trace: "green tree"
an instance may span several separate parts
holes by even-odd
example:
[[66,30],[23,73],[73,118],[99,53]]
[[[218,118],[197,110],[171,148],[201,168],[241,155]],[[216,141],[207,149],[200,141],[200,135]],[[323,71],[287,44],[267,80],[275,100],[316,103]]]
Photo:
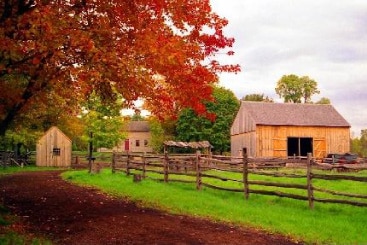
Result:
[[304,103],[309,103],[313,102],[311,100],[312,95],[317,94],[321,93],[320,92],[317,88],[317,82],[307,76],[303,76],[299,78],[301,84],[303,99],[304,99]]
[[19,126],[14,130],[8,130],[4,136],[0,137],[0,149],[3,150],[15,150],[19,152],[21,149],[22,151],[29,150],[35,150],[36,143],[38,139],[42,136],[44,132],[42,131],[29,129]]
[[315,103],[317,104],[331,104],[331,102],[329,98],[323,97],[321,98],[320,99],[320,100]]
[[154,152],[158,153],[163,152],[164,147],[163,146],[164,141],[170,140],[174,140],[175,136],[175,129],[177,121],[170,118],[163,121],[151,116],[148,120],[150,125],[151,136],[152,138],[151,139],[150,146],[153,148]]
[[361,145],[360,138],[354,138],[350,140],[351,144],[351,152],[354,153],[358,154],[359,156],[363,156],[362,155]]
[[362,129],[360,138],[355,138],[351,139],[351,152],[356,153],[360,156],[363,157],[367,157],[367,129]]
[[82,115],[82,120],[85,126],[84,137],[84,141],[90,141],[89,137],[90,133],[93,133],[93,141],[95,148],[104,147],[108,148],[112,148],[125,139],[126,135],[123,131],[123,127],[124,125],[122,117],[120,115],[120,107],[117,99],[114,104],[110,103],[106,104],[99,96],[93,93],[89,97],[88,101],[85,106]]
[[266,98],[264,94],[249,94],[245,96],[241,99],[244,101],[252,101],[269,102],[274,102],[272,98],[269,98],[267,95]]
[[207,116],[199,115],[192,109],[186,109],[181,112],[178,119],[176,127],[176,139],[183,141],[200,141],[207,140],[214,146],[214,151],[219,153],[228,152],[230,149],[230,128],[239,107],[239,102],[233,92],[227,89],[220,87],[214,87],[213,93],[214,101],[205,103],[208,111]]
[[360,145],[361,149],[361,153],[363,157],[367,157],[367,129],[363,129],[362,131],[361,129]]
[[141,110],[139,109],[135,109],[134,113],[131,117],[131,120],[134,121],[142,121],[146,119],[141,115]]
[[150,126],[151,137],[150,146],[152,147],[153,151],[157,153],[162,152],[163,148],[163,143],[165,140],[166,139],[164,130],[162,126],[160,121],[155,119],[151,119],[149,122]]
[[311,103],[311,99],[312,95],[320,93],[317,87],[317,82],[307,76],[299,77],[293,74],[288,75],[284,75],[277,83],[275,90],[278,95],[282,98],[283,96],[285,102],[302,103],[302,98],[305,103]]

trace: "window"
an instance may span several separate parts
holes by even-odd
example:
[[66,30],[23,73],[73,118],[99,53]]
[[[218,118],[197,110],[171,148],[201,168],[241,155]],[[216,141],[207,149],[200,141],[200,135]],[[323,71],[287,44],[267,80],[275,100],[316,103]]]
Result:
[[136,140],[135,145],[137,146],[135,147],[140,147],[140,140]]
[[147,147],[148,145],[148,140],[144,140],[144,146]]
[[53,155],[56,156],[60,156],[60,148],[53,148]]

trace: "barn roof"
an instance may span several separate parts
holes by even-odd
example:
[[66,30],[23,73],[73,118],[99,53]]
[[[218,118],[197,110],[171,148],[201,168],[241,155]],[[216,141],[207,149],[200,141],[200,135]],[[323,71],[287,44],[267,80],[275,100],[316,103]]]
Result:
[[130,121],[128,125],[128,131],[131,132],[149,132],[150,130],[149,122],[147,121]]
[[256,125],[266,125],[289,126],[318,126],[341,127],[350,127],[350,125],[336,110],[332,105],[309,104],[293,103],[277,103],[255,102],[242,101],[240,109],[250,116]]

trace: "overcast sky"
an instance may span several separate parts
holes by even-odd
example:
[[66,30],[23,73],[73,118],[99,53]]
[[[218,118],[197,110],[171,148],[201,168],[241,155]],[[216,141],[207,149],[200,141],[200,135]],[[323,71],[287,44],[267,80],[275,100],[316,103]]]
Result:
[[236,39],[234,47],[235,55],[229,59],[218,57],[221,61],[241,64],[242,71],[238,74],[221,74],[220,79],[220,84],[230,89],[240,98],[248,94],[256,93],[271,97],[278,102],[283,102],[275,93],[276,82],[284,75],[293,74],[300,76],[308,76],[317,82],[320,94],[312,97],[313,102],[323,97],[329,98],[332,104],[345,118],[351,125],[355,136],[359,136],[361,129],[367,129],[367,0],[255,0],[211,0],[213,11],[228,19],[229,23],[225,30],[225,34]]

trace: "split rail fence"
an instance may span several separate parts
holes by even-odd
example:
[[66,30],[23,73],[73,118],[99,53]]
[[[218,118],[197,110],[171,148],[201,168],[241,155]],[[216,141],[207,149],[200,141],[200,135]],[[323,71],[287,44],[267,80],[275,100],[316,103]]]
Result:
[[[285,171],[278,171],[277,168],[284,168],[287,162],[294,162],[294,159],[289,160],[283,159],[250,159],[243,153],[244,157],[235,159],[226,157],[218,157],[207,155],[202,155],[198,152],[195,154],[181,155],[172,155],[170,154],[158,155],[119,153],[113,153],[112,162],[112,172],[115,173],[121,171],[129,175],[134,175],[134,181],[140,181],[147,178],[165,182],[180,182],[196,184],[196,189],[199,190],[203,187],[211,188],[219,190],[237,192],[243,192],[245,200],[249,198],[250,194],[270,195],[307,201],[311,210],[314,206],[314,202],[344,204],[363,207],[367,207],[367,195],[347,193],[317,187],[313,185],[313,180],[316,179],[332,181],[333,180],[342,180],[355,181],[367,183],[367,177],[344,174],[322,174],[313,172],[314,163],[311,154],[308,154],[307,159],[303,164],[306,168],[306,174],[301,174],[289,173]],[[291,179],[300,178],[306,179],[305,184],[298,184],[286,182],[254,180],[248,178],[253,175],[261,175],[274,177],[293,178]],[[229,185],[219,185],[220,181],[240,183],[240,188],[227,187]],[[323,193],[336,198],[323,198],[315,196],[315,192]],[[304,195],[298,194],[294,191],[284,192],[289,189],[296,189],[303,190]],[[227,173],[237,173],[236,176],[242,176],[237,178],[232,174]]]

